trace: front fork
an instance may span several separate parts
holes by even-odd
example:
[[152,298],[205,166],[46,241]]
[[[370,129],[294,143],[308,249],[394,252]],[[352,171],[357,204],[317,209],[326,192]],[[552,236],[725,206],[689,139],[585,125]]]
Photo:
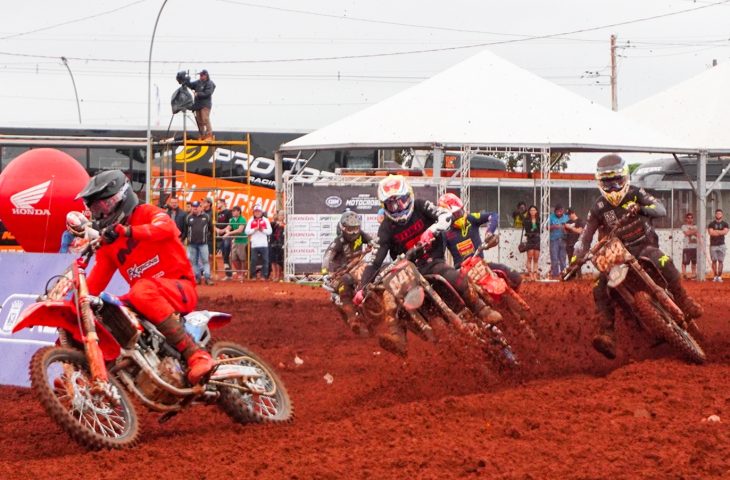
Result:
[[99,345],[99,338],[95,326],[95,317],[90,304],[88,287],[83,269],[79,268],[75,271],[78,278],[78,290],[76,294],[77,304],[80,313],[85,353],[88,361],[92,379],[92,390],[96,393],[107,393],[109,378],[101,349]]

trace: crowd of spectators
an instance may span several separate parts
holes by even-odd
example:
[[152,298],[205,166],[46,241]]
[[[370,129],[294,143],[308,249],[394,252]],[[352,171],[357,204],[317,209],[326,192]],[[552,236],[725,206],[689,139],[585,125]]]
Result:
[[283,210],[278,212],[269,219],[260,204],[254,204],[251,217],[247,219],[243,216],[241,208],[237,205],[229,209],[224,199],[218,199],[214,210],[212,198],[206,198],[188,203],[187,210],[180,209],[180,200],[172,196],[167,203],[167,211],[180,230],[180,236],[186,247],[198,284],[214,285],[212,262],[216,261],[218,253],[223,261],[222,275],[217,280],[225,281],[249,279],[255,279],[276,281],[283,280],[283,248],[286,223]]
[[[549,218],[548,227],[550,234],[550,262],[551,266],[550,277],[555,280],[571,261],[573,254],[573,248],[585,226],[585,222],[574,209],[568,208],[567,213],[562,205],[556,204]],[[526,254],[526,266],[525,273],[528,280],[536,280],[540,251],[540,242],[541,224],[537,207],[533,205],[526,207],[525,202],[519,202],[512,214],[514,228],[522,230],[521,236],[524,247],[519,249]],[[709,257],[713,273],[713,282],[721,282],[726,248],[724,239],[730,230],[730,226],[724,219],[724,212],[717,208],[714,218],[706,228],[709,239]],[[694,220],[694,214],[688,212],[681,227],[683,247],[682,252],[682,273],[686,279],[696,279],[698,238],[698,228]],[[658,237],[654,233],[653,242],[658,244]]]

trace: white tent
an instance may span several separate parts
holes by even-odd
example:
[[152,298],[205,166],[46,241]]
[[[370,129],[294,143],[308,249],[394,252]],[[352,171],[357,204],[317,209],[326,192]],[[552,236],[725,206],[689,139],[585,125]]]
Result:
[[651,126],[664,134],[685,144],[719,153],[730,153],[730,129],[727,124],[730,107],[730,61],[707,70],[700,74],[637,103],[620,111],[627,117],[642,124]]
[[[730,163],[726,166],[712,185],[708,188],[706,184],[706,167],[709,156],[730,153],[730,131],[727,126],[727,113],[730,107],[730,62],[710,69],[698,75],[631,106],[620,112],[628,118],[644,125],[649,125],[668,136],[701,151],[698,160],[696,195],[698,200],[697,216],[699,225],[707,225],[707,197],[730,169]],[[705,280],[705,249],[701,248],[698,251],[698,274],[701,281]],[[700,244],[705,244],[705,229],[700,229]]]
[[605,151],[690,152],[686,145],[625,119],[620,115],[514,65],[488,51],[484,51],[421,83],[350,116],[283,145],[281,151],[369,148],[423,147],[430,148],[437,144],[446,148],[473,147],[521,147],[548,148],[554,151]]

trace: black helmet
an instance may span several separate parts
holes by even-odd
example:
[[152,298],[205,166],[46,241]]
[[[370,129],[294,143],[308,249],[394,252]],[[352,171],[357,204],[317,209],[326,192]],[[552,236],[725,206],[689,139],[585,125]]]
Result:
[[597,164],[597,169],[595,177],[598,182],[598,186],[603,196],[611,205],[615,207],[619,205],[628,191],[629,187],[629,173],[628,168],[621,156],[614,154],[609,154],[600,158]]
[[121,170],[107,170],[99,173],[92,178],[84,189],[77,195],[76,199],[81,198],[91,212],[93,220],[99,229],[126,222],[139,201],[136,195],[132,190],[129,180]]
[[344,239],[350,242],[355,240],[361,231],[361,220],[359,215],[351,211],[347,211],[342,214],[339,222],[339,226]]

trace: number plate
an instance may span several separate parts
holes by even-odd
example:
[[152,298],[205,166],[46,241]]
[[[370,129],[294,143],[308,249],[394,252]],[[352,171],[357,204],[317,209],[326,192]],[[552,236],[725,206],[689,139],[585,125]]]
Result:
[[475,264],[467,273],[468,278],[474,282],[478,282],[484,278],[487,274],[486,268],[482,261]]

